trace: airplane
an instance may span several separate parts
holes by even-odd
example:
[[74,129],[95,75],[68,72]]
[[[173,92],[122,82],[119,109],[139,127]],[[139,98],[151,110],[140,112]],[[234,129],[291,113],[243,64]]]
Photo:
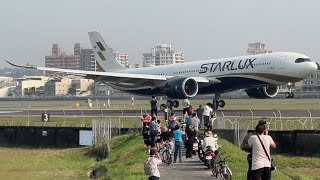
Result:
[[115,58],[98,31],[88,32],[97,65],[98,71],[92,71],[74,70],[53,68],[29,66],[20,66],[7,61],[11,66],[64,73],[69,74],[80,75],[98,82],[103,82],[113,88],[133,94],[148,96],[166,96],[170,99],[168,103],[174,107],[179,107],[179,99],[191,98],[199,94],[214,94],[213,102],[209,104],[215,109],[225,106],[225,100],[220,100],[221,94],[235,90],[244,89],[249,97],[262,99],[275,97],[279,91],[279,86],[287,84],[289,91],[285,94],[286,98],[293,98],[294,94],[291,91],[291,87],[294,82],[300,81],[313,74],[318,69],[318,64],[312,62],[308,56],[302,54],[290,52],[282,52],[252,55],[205,60],[158,66],[130,69],[123,67]]

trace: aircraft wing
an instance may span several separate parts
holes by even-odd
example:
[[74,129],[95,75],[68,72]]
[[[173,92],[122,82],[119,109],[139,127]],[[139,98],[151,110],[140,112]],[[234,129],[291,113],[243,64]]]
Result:
[[[134,84],[138,84],[148,86],[153,86],[158,84],[159,83],[165,83],[166,81],[174,76],[155,75],[141,74],[124,73],[120,72],[105,72],[91,71],[75,70],[67,69],[49,68],[43,67],[27,66],[17,65],[10,62],[6,60],[6,62],[13,66],[22,68],[26,68],[40,70],[58,72],[71,75],[83,76],[89,79],[93,79],[97,81],[106,81],[111,83]],[[199,83],[209,83],[207,84],[219,83],[220,81],[214,78],[198,77],[191,77],[194,79]]]

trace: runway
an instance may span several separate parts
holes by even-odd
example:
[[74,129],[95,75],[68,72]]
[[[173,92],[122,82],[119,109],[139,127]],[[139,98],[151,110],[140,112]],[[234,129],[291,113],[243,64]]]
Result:
[[[48,113],[52,116],[90,116],[119,117],[123,116],[130,117],[138,117],[142,115],[140,114],[145,112],[150,113],[150,110],[105,110],[107,109],[101,110],[82,110],[77,110],[30,110],[4,111],[0,111],[0,116],[4,117],[13,116],[39,116],[43,113]],[[310,114],[308,110],[280,110],[280,112],[277,110],[252,110],[254,111],[246,110],[217,110],[218,116],[237,116],[248,117],[252,116],[259,117],[293,117],[297,118],[302,117],[320,117],[320,110],[310,110]],[[182,110],[173,110],[177,116],[182,116]],[[163,116],[164,114],[162,111],[158,110],[158,116]]]

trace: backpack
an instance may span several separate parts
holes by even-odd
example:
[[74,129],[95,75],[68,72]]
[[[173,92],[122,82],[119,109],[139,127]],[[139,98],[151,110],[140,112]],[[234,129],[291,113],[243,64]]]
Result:
[[156,135],[160,135],[161,133],[161,129],[160,125],[157,124],[153,130],[152,129],[152,133]]
[[144,128],[143,126],[143,129],[142,133],[144,137],[149,137],[151,135],[151,131],[149,126],[145,126]]
[[144,171],[146,175],[150,176],[154,175],[155,171],[156,168],[151,163],[152,158],[149,159],[151,160],[146,160],[144,164]]
[[169,128],[173,129],[173,127],[174,129],[176,125],[176,121],[174,120],[169,120]]

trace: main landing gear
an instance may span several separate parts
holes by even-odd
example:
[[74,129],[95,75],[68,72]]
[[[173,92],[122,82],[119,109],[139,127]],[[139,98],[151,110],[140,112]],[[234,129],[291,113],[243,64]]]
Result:
[[288,84],[287,82],[287,87],[289,91],[290,92],[286,92],[285,95],[286,98],[293,98],[294,97],[294,93],[292,92],[291,91],[293,87],[293,83],[289,82]]
[[173,107],[176,108],[180,107],[179,106],[179,101],[177,100],[172,100],[168,99],[166,104],[161,104],[160,106],[160,110],[164,110],[167,106],[171,111]]
[[213,100],[213,101],[212,105],[211,103],[208,104],[211,104],[211,108],[214,110],[217,110],[220,106],[222,109],[225,105],[225,101],[224,100],[220,100],[221,95],[219,94],[215,94],[215,96]]

